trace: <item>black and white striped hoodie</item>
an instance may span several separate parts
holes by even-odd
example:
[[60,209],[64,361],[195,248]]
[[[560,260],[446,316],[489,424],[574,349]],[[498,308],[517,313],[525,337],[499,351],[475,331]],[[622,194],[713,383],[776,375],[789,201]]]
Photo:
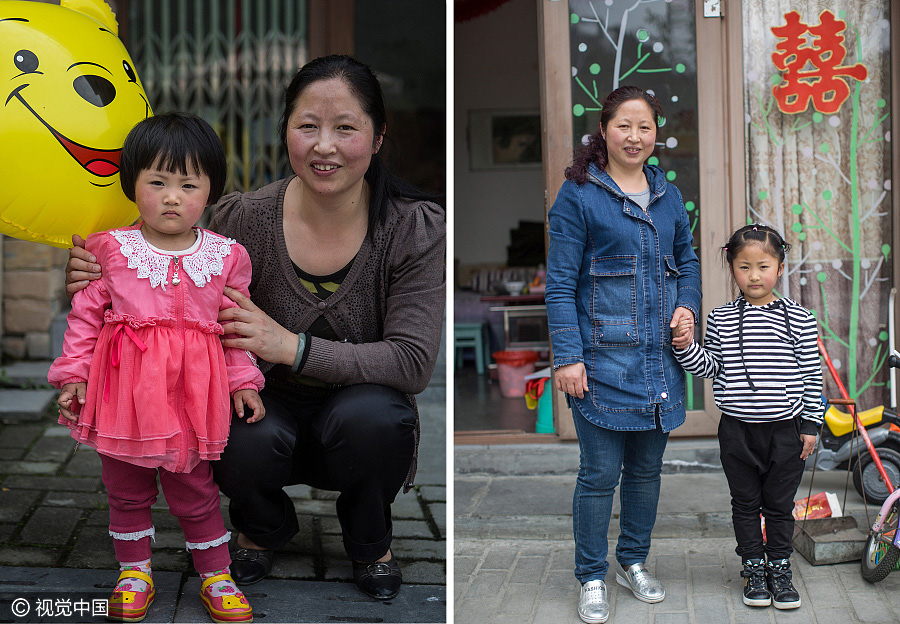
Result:
[[715,309],[708,315],[704,347],[694,342],[684,350],[673,349],[675,357],[687,372],[702,377],[714,379],[713,387],[716,406],[725,414],[746,422],[756,423],[801,418],[801,433],[815,434],[823,419],[821,396],[823,381],[817,345],[817,322],[810,312],[789,298],[778,299],[763,306],[752,306],[741,295],[736,300]]

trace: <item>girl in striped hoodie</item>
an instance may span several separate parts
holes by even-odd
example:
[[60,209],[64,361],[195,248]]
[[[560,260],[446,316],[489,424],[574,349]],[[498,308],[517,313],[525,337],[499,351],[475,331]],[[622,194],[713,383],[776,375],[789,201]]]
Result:
[[[748,605],[792,609],[800,606],[800,596],[792,585],[790,563],[794,497],[801,480],[805,460],[815,447],[817,426],[822,422],[822,375],[817,348],[817,322],[810,312],[789,298],[780,298],[773,292],[784,269],[785,252],[791,247],[775,229],[761,224],[746,225],[735,232],[721,251],[741,294],[737,299],[715,309],[708,316],[704,346],[692,342],[686,349],[674,348],[675,357],[688,373],[712,379],[716,405],[722,412],[718,432],[721,461],[730,489],[738,557],[742,558],[744,579],[743,602]],[[693,323],[682,323],[675,334],[693,333]],[[766,519],[767,541],[763,541],[760,514]]]

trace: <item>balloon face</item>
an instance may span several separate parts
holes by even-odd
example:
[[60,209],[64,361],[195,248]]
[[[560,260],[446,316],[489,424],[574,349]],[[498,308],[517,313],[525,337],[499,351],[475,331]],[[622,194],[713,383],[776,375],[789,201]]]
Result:
[[137,207],[124,196],[119,182],[118,165],[123,141],[133,125],[153,114],[128,52],[118,37],[116,20],[103,0],[63,0],[59,6],[38,2],[0,0],[0,127],[0,233],[65,248],[70,246],[73,233],[85,237],[92,232],[128,225],[138,217]]

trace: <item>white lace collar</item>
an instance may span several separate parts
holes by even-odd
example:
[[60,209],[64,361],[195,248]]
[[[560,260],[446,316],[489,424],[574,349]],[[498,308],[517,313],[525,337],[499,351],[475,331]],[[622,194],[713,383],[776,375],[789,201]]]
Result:
[[119,242],[122,255],[128,260],[127,265],[129,269],[137,269],[137,278],[142,279],[149,279],[152,289],[161,284],[162,289],[166,290],[168,270],[174,256],[180,259],[180,266],[197,287],[202,287],[211,280],[213,275],[221,275],[224,268],[224,258],[230,255],[235,240],[195,228],[198,235],[197,241],[188,249],[180,252],[165,251],[152,246],[144,237],[140,229],[110,231],[111,235]]

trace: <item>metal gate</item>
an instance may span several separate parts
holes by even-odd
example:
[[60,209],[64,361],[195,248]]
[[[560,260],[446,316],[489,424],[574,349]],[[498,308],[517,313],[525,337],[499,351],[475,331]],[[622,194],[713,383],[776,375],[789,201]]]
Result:
[[283,88],[307,59],[307,8],[305,0],[208,0],[204,2],[185,0],[134,0],[128,3],[129,48],[154,111],[158,113],[176,110],[197,114],[209,122],[223,140],[229,169],[225,190],[252,190],[290,174],[289,164],[278,139],[278,125],[282,109]]

